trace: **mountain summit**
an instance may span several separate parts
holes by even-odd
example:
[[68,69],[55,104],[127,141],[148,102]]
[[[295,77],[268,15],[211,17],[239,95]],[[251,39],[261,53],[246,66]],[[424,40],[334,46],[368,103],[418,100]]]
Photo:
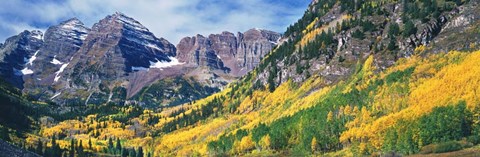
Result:
[[[171,104],[171,102],[188,102],[208,95],[251,70],[256,66],[263,56],[275,46],[275,42],[280,38],[280,34],[264,30],[251,30],[245,33],[239,33],[237,38],[231,33],[226,32],[216,35],[211,35],[207,42],[193,50],[186,50],[184,41],[178,44],[181,50],[177,52],[177,48],[166,39],[157,37],[138,21],[119,12],[117,12],[102,19],[89,28],[76,18],[69,19],[55,26],[48,28],[44,35],[38,31],[27,31],[6,41],[1,50],[3,57],[3,70],[2,75],[8,81],[13,83],[35,99],[55,102],[61,104],[100,104],[111,102],[134,104],[147,104],[152,107]],[[176,101],[166,99],[147,103],[142,101],[145,94],[137,95],[142,89],[151,87],[161,82],[156,81],[174,78],[200,85],[196,87],[192,86],[186,88],[194,91],[209,89],[208,92],[202,92],[193,95],[183,92],[174,92],[174,95],[181,95],[189,97],[188,99]],[[203,63],[194,64],[193,58],[199,58]],[[179,88],[178,85],[168,85],[168,88]]]

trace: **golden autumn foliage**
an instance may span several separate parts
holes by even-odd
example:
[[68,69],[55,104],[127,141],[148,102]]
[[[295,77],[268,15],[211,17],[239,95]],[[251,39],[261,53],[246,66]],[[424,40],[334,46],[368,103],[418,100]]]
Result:
[[[377,110],[382,110],[400,105],[405,106],[387,111],[385,115],[373,119],[363,108],[361,112],[361,117],[357,116],[353,121],[347,124],[348,130],[342,133],[340,140],[343,142],[362,139],[368,139],[368,143],[364,143],[370,145],[377,149],[381,149],[382,145],[384,131],[395,124],[398,120],[405,119],[413,119],[431,112],[434,107],[443,106],[450,104],[454,104],[462,100],[466,101],[467,107],[473,110],[479,103],[480,92],[478,90],[480,87],[480,68],[475,68],[480,66],[478,59],[480,56],[480,50],[470,53],[454,52],[456,51],[445,54],[440,54],[432,55],[426,58],[414,57],[399,61],[399,66],[395,66],[385,72],[388,73],[398,70],[405,69],[412,66],[416,67],[411,77],[408,87],[410,91],[409,95],[391,97],[391,93],[395,92],[388,93],[388,88],[393,88],[404,85],[382,86],[379,91],[379,95],[375,95],[375,100],[379,100],[379,102],[389,102],[391,103],[378,104],[374,105]],[[395,104],[395,105],[384,107],[381,106]],[[385,101],[385,98],[390,99],[390,101]],[[367,145],[361,145],[366,148]]]
[[327,121],[329,121],[333,120],[333,112],[331,111],[329,111],[327,115]]
[[271,140],[270,135],[266,134],[268,135],[265,135],[265,136],[261,138],[260,145],[263,150],[267,150],[270,149],[271,144]]
[[[379,84],[376,90],[366,93],[371,101],[362,106],[354,102],[348,102],[333,109],[328,109],[323,115],[325,122],[330,123],[342,120],[346,130],[340,133],[339,141],[347,146],[352,142],[358,143],[358,152],[369,152],[380,149],[383,145],[383,136],[387,129],[403,119],[415,119],[430,112],[434,107],[443,106],[465,100],[470,110],[478,108],[480,93],[480,68],[471,68],[480,66],[480,51],[469,53],[455,51],[445,54],[436,54],[425,57],[419,56],[413,56],[407,59],[401,59],[393,66],[381,72],[376,69],[375,55],[370,55],[365,61],[360,71],[352,79],[335,86],[328,86],[320,76],[313,76],[302,83],[294,83],[291,79],[277,87],[275,91],[271,92],[264,90],[254,90],[250,96],[233,97],[226,100],[220,104],[226,107],[232,104],[239,104],[235,112],[225,112],[217,116],[205,119],[186,127],[178,127],[175,131],[157,136],[151,130],[161,129],[165,124],[178,118],[191,115],[193,110],[203,106],[217,97],[230,97],[228,93],[232,90],[231,86],[224,91],[193,103],[165,109],[159,112],[144,109],[140,116],[130,119],[128,126],[115,120],[97,121],[97,115],[90,115],[81,120],[72,120],[64,121],[52,126],[42,126],[39,134],[43,137],[32,136],[27,138],[28,144],[33,145],[39,140],[48,142],[47,137],[61,134],[71,138],[87,141],[92,138],[93,144],[93,149],[99,151],[106,147],[107,143],[106,139],[110,137],[123,139],[124,146],[132,148],[141,146],[155,154],[178,156],[209,156],[208,142],[218,140],[221,135],[235,134],[238,129],[250,130],[262,123],[268,125],[281,118],[292,116],[300,111],[310,109],[321,103],[330,94],[337,88],[339,92],[344,94],[355,90],[365,91],[379,80],[385,80],[389,75],[414,67],[413,72],[408,77],[409,81],[401,81]],[[256,144],[250,134],[234,141],[232,152],[236,154],[248,153],[255,149],[264,151],[271,150],[276,141],[272,141],[269,134],[262,135],[261,139]],[[307,141],[305,145],[306,150],[309,146],[313,153],[321,148],[320,138],[313,137],[311,141]],[[149,126],[147,118],[152,116],[160,116],[158,123]],[[68,148],[69,140],[58,140],[61,148]],[[288,137],[288,143],[300,143],[298,139]],[[172,116],[174,112],[185,109],[185,112]],[[130,108],[122,112],[133,112]],[[249,89],[239,89],[239,91],[246,91]]]
[[317,149],[318,145],[316,137],[313,137],[312,141],[311,142],[311,148],[313,154]]
[[323,32],[327,32],[329,28],[335,30],[336,26],[341,24],[344,20],[347,20],[351,18],[349,15],[342,15],[341,17],[332,21],[326,25],[323,26],[318,28],[313,28],[317,22],[319,20],[315,20],[310,24],[308,25],[307,30],[303,31],[304,35],[305,34],[297,46],[298,47],[305,47],[307,44],[315,39],[315,37]]
[[240,144],[241,153],[242,152],[247,152],[255,148],[255,144],[250,136],[246,136],[242,138]]

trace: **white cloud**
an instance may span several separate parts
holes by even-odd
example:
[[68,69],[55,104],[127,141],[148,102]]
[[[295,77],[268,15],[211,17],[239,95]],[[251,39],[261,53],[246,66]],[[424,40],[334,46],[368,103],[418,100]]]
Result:
[[[132,17],[140,22],[144,25],[158,37],[164,37],[175,45],[183,37],[199,34],[207,35],[213,33],[219,33],[223,31],[237,32],[238,31],[245,31],[251,28],[258,27],[273,30],[279,32],[283,32],[287,26],[297,20],[303,13],[307,6],[293,7],[285,4],[285,2],[269,2],[265,0],[246,0],[238,1],[216,0],[144,0],[140,1],[130,0],[69,0],[60,3],[49,0],[28,1],[6,0],[0,7],[0,18],[3,26],[0,26],[0,40],[4,40],[6,37],[14,35],[26,29],[30,30],[39,25],[53,25],[72,17],[78,18],[90,27],[104,17],[118,11]],[[288,15],[283,18],[279,15]],[[307,4],[309,0],[304,0]]]

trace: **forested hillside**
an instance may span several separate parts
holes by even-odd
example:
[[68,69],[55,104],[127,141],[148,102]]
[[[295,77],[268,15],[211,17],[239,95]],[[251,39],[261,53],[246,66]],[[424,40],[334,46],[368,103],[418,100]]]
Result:
[[[159,110],[151,110],[136,106],[124,106],[113,103],[86,106],[63,113],[43,112],[36,114],[25,111],[25,133],[14,136],[12,131],[2,131],[2,138],[21,137],[12,142],[34,152],[47,156],[67,155],[72,156],[108,155],[127,156],[349,156],[390,155],[430,155],[434,153],[452,152],[451,156],[459,156],[452,151],[467,150],[464,155],[480,155],[480,68],[480,8],[477,1],[471,0],[325,0],[314,0],[300,20],[288,28],[278,46],[263,59],[259,66],[238,81],[231,83],[224,89],[206,98]],[[153,99],[168,95],[168,91],[154,91],[168,85],[170,81],[153,85],[134,97],[141,99]],[[5,99],[21,95],[14,89],[6,89]],[[7,121],[0,121],[3,128],[17,129]],[[21,104],[30,104],[25,99],[21,98]],[[47,103],[34,102],[50,107]],[[188,82],[179,82],[188,87]],[[181,88],[176,90],[187,90],[191,88]]]

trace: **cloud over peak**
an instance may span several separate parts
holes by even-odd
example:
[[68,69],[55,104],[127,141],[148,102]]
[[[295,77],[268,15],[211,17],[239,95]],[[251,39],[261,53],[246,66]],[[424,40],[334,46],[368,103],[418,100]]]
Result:
[[301,17],[310,0],[296,0],[280,2],[276,0],[244,0],[240,1],[220,0],[146,0],[139,1],[129,0],[68,0],[64,1],[56,0],[6,0],[0,7],[0,19],[3,23],[0,26],[0,41],[4,41],[8,37],[15,35],[24,30],[40,29],[44,30],[51,25],[55,25],[65,20],[76,17],[90,27],[99,20],[110,14],[117,12],[121,12],[137,20],[145,26],[157,36],[165,38],[175,44],[183,37],[198,34],[202,34],[207,35],[213,33],[219,33],[223,31],[237,32],[238,31],[245,31],[251,28],[258,27],[279,32],[285,31],[286,27]]

